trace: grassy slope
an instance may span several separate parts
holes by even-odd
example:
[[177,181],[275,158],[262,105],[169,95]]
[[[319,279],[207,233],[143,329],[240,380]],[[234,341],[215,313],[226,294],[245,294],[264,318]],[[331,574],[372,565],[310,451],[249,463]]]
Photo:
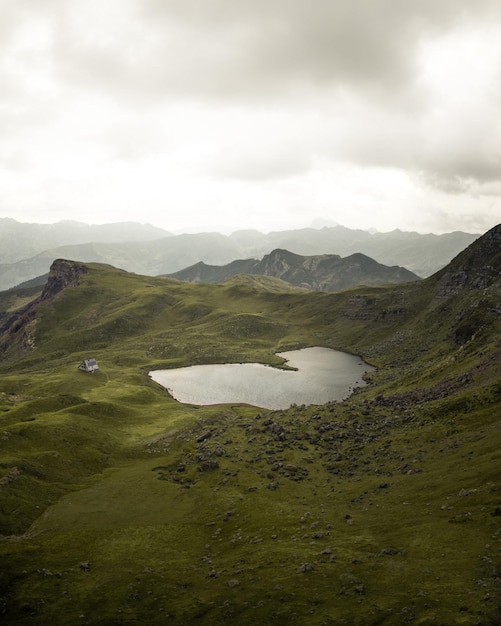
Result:
[[[257,285],[191,285],[130,274],[91,264],[79,288],[68,288],[53,304],[40,310],[35,333],[37,349],[18,362],[5,362],[0,391],[0,531],[6,536],[1,543],[0,610],[4,623],[175,624],[340,624],[495,624],[500,620],[499,574],[501,563],[499,316],[494,310],[500,294],[493,288],[482,291],[482,324],[472,341],[466,331],[478,313],[478,294],[469,292],[447,299],[435,297],[441,276],[417,285],[360,289],[338,294],[271,293]],[[361,353],[379,367],[370,386],[344,403],[271,412],[240,406],[196,407],[177,404],[145,375],[149,369],[196,363],[251,360],[280,364],[274,352],[305,345],[324,345]],[[102,371],[97,375],[85,375],[75,367],[86,356],[96,356]],[[196,440],[209,430],[213,436],[201,443]]]
[[43,287],[37,286],[32,287],[21,287],[15,288],[5,291],[0,291],[0,326],[9,319],[12,314],[19,309],[30,302],[41,293]]

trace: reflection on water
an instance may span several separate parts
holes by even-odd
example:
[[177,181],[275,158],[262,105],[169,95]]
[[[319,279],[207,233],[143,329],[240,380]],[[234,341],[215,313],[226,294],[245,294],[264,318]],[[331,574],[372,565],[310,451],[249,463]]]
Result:
[[225,403],[243,403],[270,409],[286,409],[292,404],[323,404],[330,401],[339,401],[348,397],[354,388],[365,385],[362,376],[374,368],[355,356],[326,348],[312,347],[300,350],[278,353],[297,371],[283,370],[257,363],[200,365],[174,369],[151,371],[150,377],[168,390],[175,399],[184,403],[200,405],[207,405]]

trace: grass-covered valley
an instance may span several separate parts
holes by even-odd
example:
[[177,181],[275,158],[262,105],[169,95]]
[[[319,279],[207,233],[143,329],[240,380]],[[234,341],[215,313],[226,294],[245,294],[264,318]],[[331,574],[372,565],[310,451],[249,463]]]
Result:
[[[105,265],[56,261],[44,290],[0,293],[0,564],[0,621],[6,624],[225,624],[497,624],[501,622],[501,232],[499,226],[480,238],[437,274],[419,282],[383,287],[359,287],[339,293],[311,293],[263,276],[233,277],[222,285],[187,284],[172,279],[135,275]],[[259,362],[281,366],[276,352],[317,344],[359,354],[376,368],[367,385],[344,402],[271,411],[240,405],[200,407],[178,403],[148,377],[149,370],[204,363]],[[100,373],[86,374],[77,367],[88,356],[98,359]]]

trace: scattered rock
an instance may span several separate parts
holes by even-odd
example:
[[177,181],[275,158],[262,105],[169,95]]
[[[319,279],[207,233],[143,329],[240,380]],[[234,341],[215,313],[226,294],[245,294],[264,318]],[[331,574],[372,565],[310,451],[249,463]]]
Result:
[[217,469],[219,468],[219,464],[216,460],[212,459],[202,461],[198,467],[198,472],[203,472]]
[[305,562],[304,564],[303,562],[297,570],[298,573],[305,573],[309,572],[314,571],[315,568],[314,567],[311,563]]
[[382,550],[381,549],[380,555],[383,556],[393,556],[398,555],[400,551],[398,549],[394,548],[386,548]]
[[45,568],[43,568],[40,570],[37,571],[43,576],[46,577],[53,576],[53,573],[49,570]]
[[18,468],[15,466],[8,470],[7,474],[1,478],[0,479],[0,487],[4,487],[8,485],[15,480],[20,476],[20,472]]
[[197,444],[198,443],[201,443],[212,437],[212,433],[211,431],[207,431],[196,439]]

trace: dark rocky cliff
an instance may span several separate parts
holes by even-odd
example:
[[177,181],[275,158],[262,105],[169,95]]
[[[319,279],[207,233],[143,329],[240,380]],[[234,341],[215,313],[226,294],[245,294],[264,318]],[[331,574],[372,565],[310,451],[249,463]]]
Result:
[[62,259],[57,259],[52,263],[47,282],[40,296],[17,311],[0,328],[0,352],[4,357],[15,344],[21,352],[27,352],[35,349],[35,338],[34,331],[36,324],[37,313],[39,309],[55,299],[65,288],[78,286],[82,275],[88,271],[86,266],[73,261]]
[[80,279],[83,274],[87,273],[88,269],[85,265],[73,261],[62,259],[56,259],[53,263],[51,267],[46,285],[40,297],[39,302],[55,297],[59,292],[68,287],[77,287],[80,283]]

